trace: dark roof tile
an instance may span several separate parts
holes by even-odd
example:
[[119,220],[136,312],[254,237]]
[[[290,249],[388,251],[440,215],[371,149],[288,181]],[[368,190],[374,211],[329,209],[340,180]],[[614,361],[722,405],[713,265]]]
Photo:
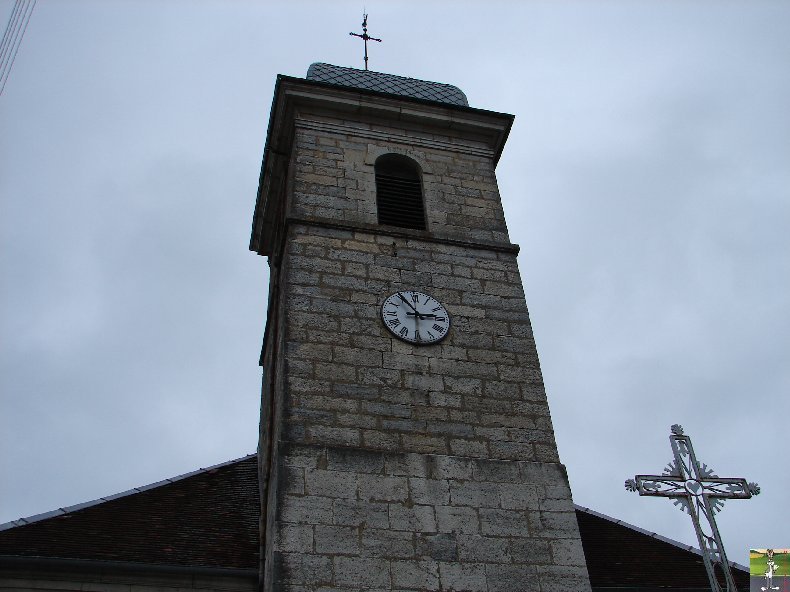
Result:
[[259,504],[258,499],[257,461],[254,455],[233,462],[197,472],[176,480],[168,480],[133,490],[122,496],[111,496],[93,503],[80,505],[15,523],[20,525],[0,531],[0,555],[48,557],[198,567],[257,568]]
[[322,63],[313,63],[308,70],[306,79],[340,86],[356,88],[444,103],[459,106],[468,106],[468,102],[464,93],[456,86],[382,73],[343,67]]
[[[696,549],[687,550],[679,543],[657,537],[598,513],[577,507],[576,513],[592,588],[681,588],[710,590],[710,585],[701,555]],[[737,586],[744,591],[749,589],[749,572],[734,565],[732,571]],[[726,588],[722,579],[722,587]]]

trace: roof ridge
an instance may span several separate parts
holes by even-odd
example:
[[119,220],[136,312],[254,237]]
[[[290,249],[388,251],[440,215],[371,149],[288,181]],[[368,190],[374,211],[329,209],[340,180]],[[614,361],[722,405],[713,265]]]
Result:
[[[589,508],[574,504],[574,508],[577,510],[622,526],[626,527],[655,539],[696,554],[702,556],[701,551],[695,547],[647,530],[624,521],[607,515]],[[749,572],[749,568],[732,560],[728,560],[730,565],[739,569]]]
[[0,524],[0,531],[3,531],[48,519],[54,517],[66,514],[139,493],[174,483],[184,479],[244,461],[257,456],[257,452],[232,460],[192,471],[145,485],[89,501],[76,504],[41,513]]

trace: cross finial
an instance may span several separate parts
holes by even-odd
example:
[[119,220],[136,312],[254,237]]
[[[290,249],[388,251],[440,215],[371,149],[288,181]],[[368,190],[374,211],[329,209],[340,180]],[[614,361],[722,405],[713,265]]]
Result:
[[[675,423],[671,428],[670,441],[674,458],[661,475],[639,475],[625,482],[626,489],[641,495],[668,497],[681,509],[689,513],[692,518],[712,591],[719,592],[737,592],[714,516],[726,499],[748,499],[760,493],[759,485],[741,478],[720,478],[704,464],[698,463],[689,436],[685,435],[681,425]],[[719,583],[714,569],[717,564],[721,568],[726,584],[725,589]]]
[[364,14],[362,25],[363,33],[359,34],[351,32],[349,34],[363,39],[364,43],[364,58],[365,70],[368,70],[368,59],[367,44],[368,40],[380,42],[383,40],[375,38],[368,35],[367,30],[367,19],[368,15]]

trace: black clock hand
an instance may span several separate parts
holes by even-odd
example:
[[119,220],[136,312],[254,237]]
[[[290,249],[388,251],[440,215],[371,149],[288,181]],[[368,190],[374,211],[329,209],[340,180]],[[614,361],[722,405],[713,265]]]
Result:
[[413,313],[407,312],[406,315],[409,316],[417,316],[421,318],[421,319],[432,318],[436,318],[436,314],[430,314],[426,313],[422,314],[418,313]]
[[397,293],[403,302],[404,302],[413,310],[414,310],[415,315],[411,315],[411,313],[407,313],[407,315],[413,316],[417,315],[416,316],[421,319],[424,318],[424,315],[421,315],[411,303],[399,292]]
[[399,292],[397,294],[401,300],[405,303],[415,311],[415,313],[417,312],[415,307]]

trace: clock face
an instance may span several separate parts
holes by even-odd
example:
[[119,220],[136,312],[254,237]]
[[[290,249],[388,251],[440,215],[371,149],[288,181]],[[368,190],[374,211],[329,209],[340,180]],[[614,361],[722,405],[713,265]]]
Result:
[[406,342],[421,345],[427,345],[439,342],[448,334],[450,326],[450,318],[444,306],[431,296],[420,292],[405,290],[390,295],[383,303],[381,309],[381,315],[384,325],[392,334]]

